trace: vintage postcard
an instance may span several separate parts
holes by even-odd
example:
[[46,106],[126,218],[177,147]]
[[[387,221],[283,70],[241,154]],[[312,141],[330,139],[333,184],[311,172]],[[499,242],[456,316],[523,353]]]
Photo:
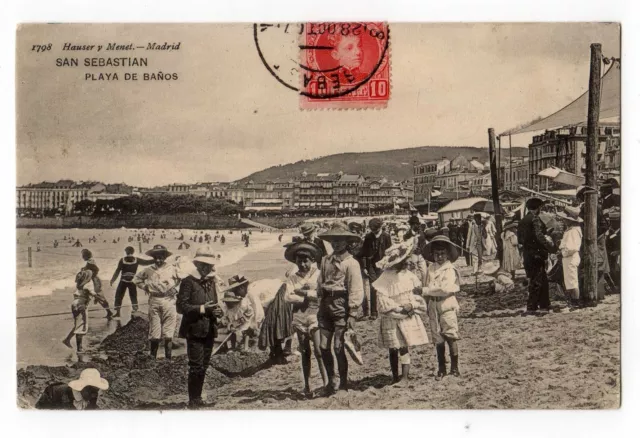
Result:
[[115,410],[230,409],[614,409],[620,407],[621,181],[621,26],[615,23],[411,23],[353,22],[146,24],[19,24],[16,50],[17,166],[15,209],[17,225],[17,405],[25,409]]

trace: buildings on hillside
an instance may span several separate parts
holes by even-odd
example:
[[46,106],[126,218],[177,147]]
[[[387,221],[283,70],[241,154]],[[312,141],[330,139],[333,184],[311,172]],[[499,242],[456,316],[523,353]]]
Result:
[[97,182],[76,182],[69,180],[61,180],[56,182],[44,182],[17,187],[16,192],[16,207],[18,214],[32,212],[53,211],[57,213],[64,214],[71,212],[75,204],[86,199],[93,202],[102,199],[111,199],[128,196],[134,193],[135,189],[124,184],[104,184]]
[[55,183],[46,182],[17,187],[17,203],[18,213],[41,212],[48,210],[57,210],[61,213],[71,212],[75,203],[83,200],[96,201],[102,199],[111,199],[136,194],[141,195],[152,194],[189,195],[225,199],[244,206],[247,211],[338,210],[381,208],[391,208],[414,201],[413,186],[410,181],[391,181],[384,178],[368,178],[362,175],[345,174],[341,172],[333,173],[307,174],[305,171],[300,177],[260,182],[249,181],[245,183],[238,182],[228,183],[217,182],[190,184],[173,184],[166,186],[138,189],[121,184],[107,185],[95,182],[74,182],[66,179]]

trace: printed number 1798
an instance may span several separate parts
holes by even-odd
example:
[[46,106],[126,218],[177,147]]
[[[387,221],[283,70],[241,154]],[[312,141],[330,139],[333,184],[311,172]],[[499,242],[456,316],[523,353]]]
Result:
[[41,52],[50,51],[52,47],[52,45],[50,42],[49,44],[35,45],[32,46],[32,51]]

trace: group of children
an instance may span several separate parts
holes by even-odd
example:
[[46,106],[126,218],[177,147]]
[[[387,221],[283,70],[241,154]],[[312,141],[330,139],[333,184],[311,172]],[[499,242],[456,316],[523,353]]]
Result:
[[[391,246],[376,266],[384,271],[372,285],[377,291],[378,309],[380,313],[379,344],[388,350],[393,384],[406,384],[410,368],[410,348],[431,342],[429,334],[436,345],[438,364],[437,381],[447,375],[445,353],[448,344],[451,362],[450,374],[459,378],[457,342],[460,338],[457,321],[458,303],[454,295],[460,290],[460,276],[453,263],[458,257],[457,247],[445,236],[437,236],[424,246],[422,256],[430,262],[424,283],[414,272],[413,259],[418,239],[414,237]],[[312,351],[315,356],[324,385],[323,394],[335,393],[333,355],[337,359],[340,379],[338,389],[346,389],[348,368],[345,349],[350,353],[349,332],[353,331],[355,318],[363,299],[362,280],[359,265],[348,251],[348,247],[361,239],[358,235],[350,232],[344,225],[337,223],[332,229],[317,237],[332,244],[333,253],[322,258],[319,268],[317,263],[323,251],[311,241],[299,240],[285,246],[285,258],[297,265],[297,271],[286,279],[286,302],[293,305],[293,326],[300,343],[305,393],[311,393],[309,382]],[[429,326],[428,331],[421,316],[427,318]],[[334,344],[332,355],[331,346],[332,339]]]
[[[243,277],[235,276],[228,280],[221,297],[225,312],[219,323],[227,327],[229,334],[225,340],[230,342],[232,348],[239,346],[248,350],[265,322],[269,325],[290,324],[299,341],[305,393],[310,394],[311,356],[315,357],[323,383],[322,394],[329,395],[340,389],[348,389],[348,352],[354,357],[359,354],[349,340],[353,338],[356,318],[364,297],[361,267],[349,251],[351,245],[360,241],[360,236],[351,232],[343,223],[336,223],[332,228],[317,237],[332,247],[333,253],[326,255],[326,248],[306,239],[297,239],[285,245],[284,258],[296,265],[297,271],[288,276],[281,290],[282,299],[290,309],[291,315],[269,315],[266,322],[264,309],[258,297],[248,293],[249,281]],[[435,342],[438,364],[437,381],[447,375],[444,346],[448,345],[451,359],[450,375],[459,376],[457,339],[460,339],[457,321],[458,304],[454,295],[459,291],[460,276],[452,263],[458,258],[457,247],[445,236],[436,236],[422,248],[422,255],[429,263],[425,280],[414,273],[412,258],[415,254],[419,238],[413,237],[390,247],[376,266],[383,271],[372,285],[378,292],[378,306],[380,314],[379,342],[389,353],[389,362],[394,383],[407,382],[411,363],[409,348]],[[87,250],[87,264],[78,274],[76,280],[77,289],[72,307],[76,325],[65,341],[68,346],[75,333],[79,349],[88,324],[86,312],[90,298],[95,298],[104,303],[99,287],[91,286],[99,281],[90,254]],[[133,256],[133,248],[127,248],[127,254],[113,277],[112,284],[120,273],[123,281],[135,281],[137,276],[132,268],[137,266],[140,260]],[[117,304],[120,308],[127,284],[118,288]],[[338,380],[336,376],[334,361],[337,361]],[[422,316],[428,320],[429,330],[425,325]],[[157,260],[159,254],[149,253]]]

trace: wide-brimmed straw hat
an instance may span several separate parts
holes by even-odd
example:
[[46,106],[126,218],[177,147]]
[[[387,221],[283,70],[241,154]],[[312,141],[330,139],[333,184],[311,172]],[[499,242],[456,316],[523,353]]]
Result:
[[349,229],[354,229],[358,231],[358,232],[362,230],[363,228],[363,227],[362,223],[354,222],[350,222],[348,225]]
[[517,223],[519,222],[512,222],[505,224],[503,228],[503,231],[506,231],[513,228],[517,228],[519,224]]
[[232,290],[227,290],[224,294],[222,300],[224,302],[230,302],[235,303],[239,302],[243,299],[235,294]]
[[348,230],[347,226],[341,223],[335,223],[328,232],[323,233],[318,236],[320,239],[328,241],[345,240],[349,242],[356,242],[360,240],[360,236],[353,233]]
[[311,233],[317,229],[317,228],[314,224],[310,223],[303,223],[300,227],[300,231],[303,235],[307,235]]
[[319,261],[322,257],[322,251],[319,247],[314,244],[310,242],[304,241],[297,241],[288,244],[284,246],[285,250],[284,256],[286,260],[295,263],[298,254],[305,254],[312,258],[315,261]]
[[217,261],[216,255],[209,245],[204,247],[198,248],[196,252],[195,258],[192,260],[195,262],[199,262],[211,265],[215,265]]
[[576,192],[576,196],[578,196],[589,193],[597,193],[597,189],[594,188],[590,186],[584,185],[582,185],[577,187]]
[[81,372],[79,379],[69,382],[68,386],[77,391],[81,391],[87,386],[92,386],[102,390],[107,390],[109,387],[109,383],[105,378],[101,378],[100,374],[98,370],[94,368],[87,368]]
[[385,251],[385,256],[375,264],[380,269],[388,269],[400,263],[410,257],[413,253],[417,239],[408,239],[408,240],[392,246]]
[[459,257],[458,249],[448,237],[441,235],[437,235],[429,242],[424,246],[423,251],[423,257],[429,261],[434,262],[433,250],[434,246],[445,245],[447,250],[448,260],[454,262]]
[[439,235],[439,231],[435,229],[428,229],[424,231],[425,236],[429,241],[438,235]]
[[156,255],[160,254],[164,254],[165,257],[169,257],[173,254],[163,245],[159,244],[153,246],[150,250],[146,251],[146,255],[153,257]]
[[228,279],[228,284],[229,286],[224,290],[227,291],[232,291],[243,285],[248,283],[250,281],[243,276],[236,275]]
[[571,221],[575,223],[582,223],[583,219],[579,217],[580,213],[580,209],[574,207],[566,206],[563,212],[557,212],[557,216],[565,220]]

